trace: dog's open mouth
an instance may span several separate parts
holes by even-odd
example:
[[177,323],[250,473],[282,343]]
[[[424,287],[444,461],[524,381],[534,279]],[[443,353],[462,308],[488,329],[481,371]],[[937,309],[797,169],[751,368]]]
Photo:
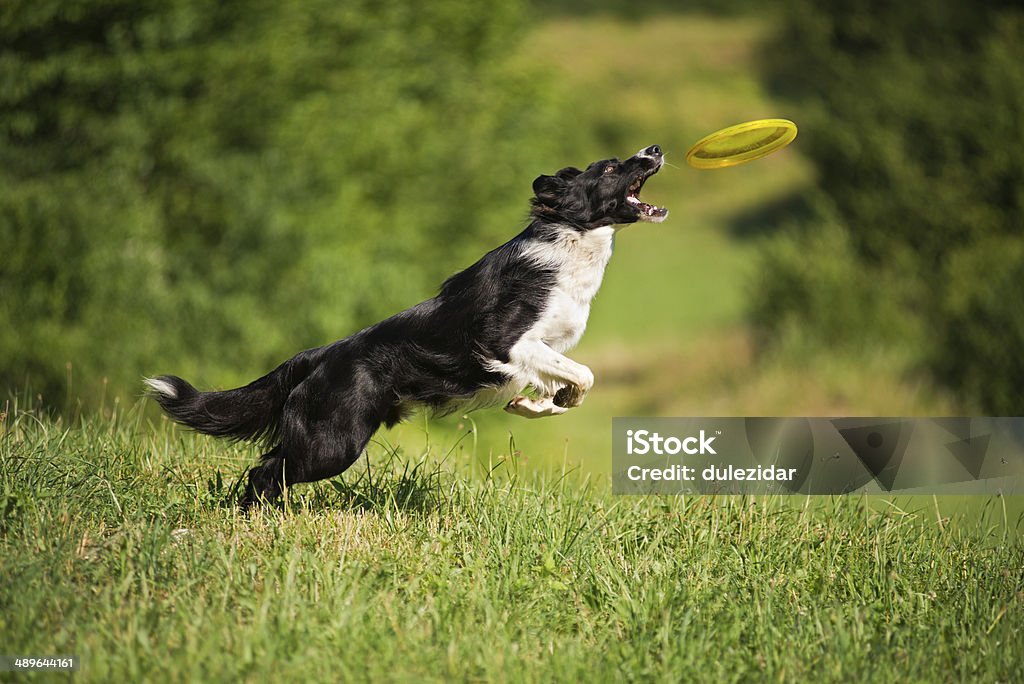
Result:
[[667,209],[646,203],[639,199],[639,194],[646,180],[659,171],[660,165],[641,176],[630,185],[626,194],[626,201],[638,210],[640,215],[638,220],[652,222],[663,222],[669,213]]

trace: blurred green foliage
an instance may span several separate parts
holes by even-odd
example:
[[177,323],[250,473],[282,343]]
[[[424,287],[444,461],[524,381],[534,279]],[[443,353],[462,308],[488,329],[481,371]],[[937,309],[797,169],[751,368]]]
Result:
[[1020,287],[1024,284],[1024,10],[1016,3],[995,1],[963,3],[952,0],[909,4],[856,0],[827,3],[795,0],[787,4],[781,33],[763,53],[767,81],[794,104],[794,116],[801,124],[801,146],[816,164],[818,195],[812,198],[812,219],[797,220],[766,252],[753,305],[753,318],[771,341],[826,349],[890,347],[921,367],[926,367],[967,402],[993,412],[1019,415],[1024,397],[1024,305]]
[[556,97],[542,75],[508,69],[505,57],[526,22],[521,3],[503,0],[482,11],[470,0],[440,0],[424,3],[366,0],[304,0],[287,4],[265,0],[12,0],[0,8],[0,389],[22,389],[27,381],[46,397],[64,397],[68,362],[80,387],[108,377],[116,390],[134,392],[143,373],[175,372],[208,384],[233,384],[266,370],[300,349],[335,339],[432,294],[443,277],[519,230],[533,177],[563,161],[567,137]]
[[535,0],[534,4],[538,10],[550,14],[576,17],[592,15],[605,15],[614,16],[623,20],[642,19],[652,16],[677,14],[737,15],[765,9],[765,0],[650,0],[640,3],[630,0],[557,0],[546,2]]

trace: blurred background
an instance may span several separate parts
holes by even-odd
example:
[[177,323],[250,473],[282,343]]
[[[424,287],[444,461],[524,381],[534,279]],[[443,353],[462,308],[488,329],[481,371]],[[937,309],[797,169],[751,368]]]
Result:
[[[633,225],[622,233],[581,346],[571,356],[593,368],[598,382],[582,408],[555,419],[527,422],[493,410],[431,422],[421,416],[378,438],[415,452],[427,443],[485,460],[517,451],[521,459],[608,468],[612,415],[1021,415],[1024,396],[1024,11],[1017,2],[758,1],[597,2],[271,0],[8,0],[0,5],[0,390],[70,415],[139,398],[141,376],[174,372],[205,388],[243,385],[303,348],[329,343],[434,294],[443,279],[518,232],[525,224],[533,177],[659,143],[671,163],[645,188],[645,199],[672,210],[666,223]],[[759,117],[791,117],[801,128],[794,145],[762,161],[726,170],[698,171],[685,166],[684,153],[699,138],[724,126]]]

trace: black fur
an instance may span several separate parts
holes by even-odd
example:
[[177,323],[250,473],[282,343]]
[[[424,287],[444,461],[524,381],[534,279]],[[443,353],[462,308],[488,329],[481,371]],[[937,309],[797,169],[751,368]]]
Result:
[[380,424],[392,426],[417,404],[443,411],[459,400],[469,400],[480,391],[505,385],[510,379],[486,366],[489,359],[507,363],[511,347],[540,318],[558,273],[523,255],[526,248],[557,239],[565,231],[585,231],[602,226],[634,222],[664,210],[626,201],[661,164],[661,149],[653,146],[624,161],[613,159],[596,162],[583,171],[571,167],[535,180],[530,224],[520,234],[445,282],[438,295],[333,344],[301,352],[270,373],[244,387],[221,392],[201,392],[176,376],[162,376],[150,382],[153,396],[172,419],[206,434],[242,440],[262,440],[269,449],[258,466],[250,470],[248,485],[240,503],[244,508],[262,499],[276,499],[284,485],[329,478],[346,470],[359,456]]

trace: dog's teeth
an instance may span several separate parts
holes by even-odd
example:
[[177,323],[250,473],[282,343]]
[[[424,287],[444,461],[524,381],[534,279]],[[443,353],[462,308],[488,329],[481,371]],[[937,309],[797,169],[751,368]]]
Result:
[[628,195],[626,199],[629,202],[633,204],[637,204],[637,205],[641,203],[638,197],[632,196],[633,195]]

